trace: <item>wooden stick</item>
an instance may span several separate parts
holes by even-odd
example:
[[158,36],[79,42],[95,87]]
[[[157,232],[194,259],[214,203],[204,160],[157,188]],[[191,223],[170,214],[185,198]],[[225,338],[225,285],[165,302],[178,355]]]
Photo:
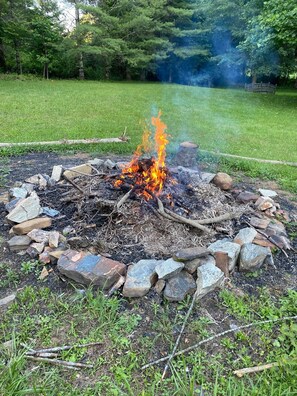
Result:
[[275,160],[268,160],[255,158],[242,156],[230,154],[216,152],[212,151],[202,150],[200,149],[199,151],[212,154],[218,156],[234,158],[241,159],[258,162],[262,163],[266,163],[282,165],[286,165],[294,167],[297,167],[297,163],[295,162],[291,162]]
[[127,200],[131,194],[134,188],[133,188],[130,190],[123,196],[122,197],[118,202],[116,205],[116,208],[119,209]]
[[6,147],[10,148],[12,147],[27,146],[60,145],[65,145],[86,144],[91,144],[112,143],[123,143],[127,142],[130,138],[126,136],[122,136],[124,137],[114,138],[90,139],[68,140],[66,139],[58,141],[29,142],[13,143],[0,143],[0,148],[2,147]]
[[227,213],[216,217],[210,218],[194,220],[196,221],[200,224],[211,224],[223,221],[230,220],[238,216],[238,214],[234,213]]
[[191,304],[186,315],[181,329],[171,354],[169,356],[168,360],[166,364],[162,375],[161,380],[164,380],[171,361],[175,354],[178,347],[187,322],[194,306],[197,296],[197,289],[193,296]]
[[62,351],[69,350],[73,348],[82,348],[92,346],[102,345],[102,342],[93,342],[91,343],[84,344],[72,345],[61,346],[55,347],[42,349],[36,350],[30,350],[30,351],[25,354],[27,355],[34,355],[38,353],[57,352]]
[[233,375],[234,374],[240,378],[244,375],[246,374],[258,372],[263,371],[267,369],[269,369],[273,367],[279,366],[279,363],[275,362],[267,364],[258,366],[257,366],[246,368],[241,369],[233,371]]
[[90,364],[85,364],[81,363],[71,362],[55,359],[45,358],[32,356],[26,355],[24,356],[29,360],[35,361],[52,364],[55,365],[59,365],[65,367],[74,369],[81,368],[93,368],[94,366]]
[[77,189],[83,194],[85,193],[84,190],[75,183],[69,178],[64,174],[63,175],[64,179],[68,182],[74,187]]
[[[233,329],[230,329],[220,333],[214,335],[195,344],[194,345],[175,353],[174,357],[178,356],[185,353],[189,352],[204,344],[209,342],[215,339],[239,330],[245,329],[256,326],[264,324],[280,322],[280,321],[293,320],[297,320],[297,315],[294,316],[284,317],[276,319],[267,320],[261,321],[256,322],[245,325],[240,326]],[[147,368],[162,362],[168,360],[170,356],[166,356],[164,357],[159,359],[151,362],[141,367],[141,371]]]

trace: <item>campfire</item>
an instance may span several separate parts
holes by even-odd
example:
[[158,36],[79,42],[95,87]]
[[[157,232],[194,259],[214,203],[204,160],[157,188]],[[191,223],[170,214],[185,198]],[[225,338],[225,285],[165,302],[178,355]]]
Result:
[[[131,161],[123,167],[121,174],[114,184],[115,187],[118,187],[123,190],[131,188],[132,191],[137,195],[142,196],[147,200],[151,200],[156,196],[160,195],[164,188],[165,184],[175,184],[176,180],[170,175],[168,169],[165,164],[166,154],[166,147],[169,142],[169,137],[166,132],[167,126],[161,119],[161,113],[160,111],[157,117],[152,117],[152,124],[155,128],[154,143],[151,138],[152,132],[147,128],[145,130],[142,137],[142,142],[137,148]],[[156,153],[156,157],[152,156],[148,158],[143,158],[143,156],[147,156],[154,149]]]

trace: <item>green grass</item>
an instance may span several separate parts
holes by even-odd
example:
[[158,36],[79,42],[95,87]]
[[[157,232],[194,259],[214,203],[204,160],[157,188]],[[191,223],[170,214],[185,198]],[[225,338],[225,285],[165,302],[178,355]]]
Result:
[[[76,291],[59,294],[41,285],[35,288],[29,285],[20,290],[16,300],[1,317],[0,324],[0,394],[4,396],[35,395],[58,396],[174,396],[199,396],[201,387],[207,396],[231,396],[250,395],[285,396],[296,395],[297,324],[291,321],[259,326],[229,335],[192,352],[173,360],[172,375],[164,381],[160,381],[163,365],[152,367],[145,371],[140,371],[141,366],[154,358],[160,352],[167,353],[172,349],[177,330],[181,325],[188,307],[186,303],[160,305],[148,300],[139,307],[135,303],[131,305],[117,297],[105,298],[102,293],[88,289],[84,295]],[[258,298],[238,297],[228,291],[221,291],[217,309],[239,324],[297,314],[297,291],[290,291],[276,300],[264,288]],[[94,369],[85,370],[80,373],[69,371],[56,367],[27,361],[24,355],[26,347],[37,348],[67,344],[75,347],[62,353],[62,360],[90,362],[94,364]],[[214,325],[210,319],[203,316],[197,303],[191,316],[184,338],[190,338],[194,343],[220,331],[220,325]],[[238,379],[231,373],[236,369],[274,361],[281,363],[279,368]],[[95,341],[103,342],[92,354],[88,348],[76,348],[75,345]],[[1,347],[1,343],[13,339],[13,348],[9,351]]]
[[[0,79],[0,108],[1,142],[19,142],[111,137],[118,137],[127,126],[127,132],[131,139],[130,144],[100,146],[99,150],[131,153],[142,138],[143,120],[149,120],[160,108],[163,113],[163,120],[167,123],[171,142],[169,150],[174,151],[182,140],[191,140],[199,144],[201,149],[221,151],[226,153],[265,159],[283,160],[297,162],[297,91],[278,89],[276,95],[246,93],[242,90],[214,89],[153,83],[122,83],[114,82],[18,80],[8,81]],[[255,164],[249,162],[232,160],[230,164],[237,164],[257,174],[264,168],[268,177],[282,181],[284,186],[297,191],[297,172],[295,168],[285,167],[281,173],[278,166]],[[0,153],[7,154],[24,151],[19,149],[10,150],[2,149]],[[99,147],[94,145],[89,147],[83,146],[83,149],[94,150]]]

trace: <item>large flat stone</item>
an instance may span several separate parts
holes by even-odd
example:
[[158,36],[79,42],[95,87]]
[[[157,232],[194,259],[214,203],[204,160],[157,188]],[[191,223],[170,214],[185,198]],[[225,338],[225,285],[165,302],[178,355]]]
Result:
[[224,274],[216,265],[209,263],[200,266],[197,270],[197,282],[196,280],[197,288],[197,298],[201,298],[221,285],[224,279]]
[[194,294],[196,290],[196,283],[193,277],[186,271],[182,271],[176,275],[168,280],[166,284],[164,292],[164,296],[167,300],[172,301],[181,301],[189,294]]
[[21,223],[37,217],[38,217],[40,213],[41,215],[42,209],[39,202],[39,198],[34,196],[29,196],[28,198],[22,199],[19,201],[15,207],[6,217],[9,221],[11,221],[15,223]]
[[160,263],[156,266],[156,272],[158,276],[158,279],[161,279],[166,280],[180,272],[183,268],[185,264],[176,261],[171,258],[169,259],[164,261]]
[[193,260],[197,258],[203,257],[209,254],[209,252],[207,248],[196,246],[198,247],[194,247],[182,249],[176,252],[173,256],[173,258],[177,261],[183,261],[181,262]]
[[52,220],[48,217],[44,217],[40,218],[37,218],[30,220],[24,222],[14,226],[12,228],[13,233],[17,235],[22,235],[27,234],[34,229],[40,229],[50,227],[52,224]]
[[219,251],[228,253],[229,263],[229,271],[233,270],[236,264],[239,254],[240,250],[240,246],[236,243],[226,241],[222,240],[219,240],[209,245],[208,250],[212,253],[214,254]]
[[258,233],[257,232],[254,228],[248,227],[247,227],[240,230],[234,239],[234,243],[236,243],[240,245],[241,246],[246,243],[250,243],[253,242],[254,239]]
[[252,243],[247,243],[242,246],[240,254],[239,267],[239,271],[253,271],[261,267],[265,260],[268,259],[268,263],[273,262],[271,252],[269,248],[256,245]]
[[126,297],[141,297],[148,293],[151,287],[156,282],[157,278],[156,268],[163,260],[153,260],[141,260],[135,264],[129,266],[127,274],[126,281],[123,288],[123,295]]
[[73,179],[76,177],[82,176],[85,175],[90,175],[92,172],[92,168],[90,164],[84,164],[70,168],[64,172],[65,177],[66,177],[69,179]]
[[83,252],[78,252],[71,250],[67,250],[59,259],[57,265],[58,270],[67,277],[79,283],[87,285],[92,284],[104,289],[110,288],[114,283],[118,281],[121,275],[125,274],[126,268],[124,264],[99,255],[89,255]]

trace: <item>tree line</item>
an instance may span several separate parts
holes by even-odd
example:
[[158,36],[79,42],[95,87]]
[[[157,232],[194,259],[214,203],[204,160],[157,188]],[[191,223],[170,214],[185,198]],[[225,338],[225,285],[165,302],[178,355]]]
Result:
[[71,29],[63,20],[59,2],[55,0],[0,0],[0,72],[31,73],[46,77],[92,79],[120,79],[153,80],[210,86],[240,84],[249,79],[253,81],[277,78],[288,79],[296,74],[297,36],[297,6],[295,0],[133,0],[68,0],[75,22]]

